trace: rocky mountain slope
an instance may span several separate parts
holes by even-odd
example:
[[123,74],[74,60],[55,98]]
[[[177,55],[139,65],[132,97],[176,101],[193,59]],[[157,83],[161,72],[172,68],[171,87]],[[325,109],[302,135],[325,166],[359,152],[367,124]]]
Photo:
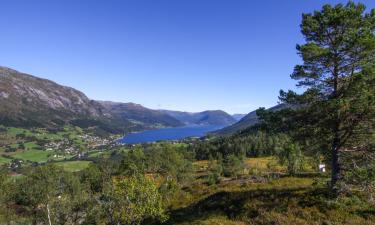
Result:
[[33,127],[44,127],[51,128],[60,127],[65,124],[71,124],[83,127],[99,127],[107,130],[111,132],[123,132],[148,129],[155,127],[167,126],[168,127],[184,125],[182,123],[168,115],[155,110],[151,110],[135,104],[129,103],[112,103],[90,100],[86,95],[79,91],[72,88],[60,85],[52,81],[40,78],[11,69],[4,67],[0,67],[0,124],[8,126]]
[[83,93],[72,88],[59,85],[49,80],[43,79],[16,71],[5,67],[0,67],[0,123],[7,125],[51,126],[58,125],[80,118],[102,119],[106,118],[102,111],[102,106],[86,97]]

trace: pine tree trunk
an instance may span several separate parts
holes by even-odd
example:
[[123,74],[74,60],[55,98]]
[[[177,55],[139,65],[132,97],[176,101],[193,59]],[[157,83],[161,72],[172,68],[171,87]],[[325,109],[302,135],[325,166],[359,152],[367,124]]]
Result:
[[[331,192],[336,195],[338,194],[338,187],[337,185],[339,178],[340,171],[339,158],[340,133],[339,135],[340,126],[339,106],[335,105],[334,125],[332,130],[333,134],[334,137],[333,137],[331,153],[332,160],[331,177]],[[333,79],[334,83],[333,88],[334,88],[333,93],[333,100],[336,100],[336,104],[339,100],[338,91],[339,86],[338,82],[339,78],[338,74],[338,65],[336,60],[333,75]]]
[[333,194],[337,195],[338,193],[338,188],[337,183],[339,179],[340,170],[339,157],[339,138],[338,131],[337,129],[332,145],[332,159],[331,178],[331,190]]

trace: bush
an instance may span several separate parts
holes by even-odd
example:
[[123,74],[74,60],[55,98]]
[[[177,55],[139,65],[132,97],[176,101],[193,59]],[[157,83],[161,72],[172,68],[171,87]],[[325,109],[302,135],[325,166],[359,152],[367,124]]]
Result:
[[301,149],[299,145],[294,143],[289,143],[284,146],[284,148],[280,149],[277,155],[281,164],[286,165],[289,174],[293,175],[302,170],[303,168],[304,157],[302,153]]
[[224,176],[229,177],[236,177],[236,178],[242,174],[243,174],[244,168],[244,163],[243,159],[238,157],[234,155],[230,155],[226,157],[225,156],[223,164],[224,166],[224,171],[223,169]]
[[223,173],[223,163],[221,157],[219,159],[215,160],[211,158],[210,158],[208,171],[209,171],[207,178],[207,184],[210,185],[218,184],[220,181],[221,177]]

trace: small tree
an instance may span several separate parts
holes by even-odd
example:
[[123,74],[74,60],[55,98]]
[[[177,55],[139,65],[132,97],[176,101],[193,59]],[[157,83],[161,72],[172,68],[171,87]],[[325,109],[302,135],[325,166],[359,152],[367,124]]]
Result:
[[223,161],[221,156],[216,159],[215,159],[210,156],[208,170],[207,184],[212,185],[219,183],[220,181],[220,179],[223,173]]
[[287,143],[284,148],[280,149],[277,153],[280,163],[287,166],[287,170],[289,174],[293,175],[300,171],[302,169],[303,165],[303,155],[300,146],[297,144],[291,143]]
[[230,177],[236,177],[236,178],[243,173],[244,169],[244,164],[243,159],[234,155],[229,155],[224,158],[224,160],[223,164],[224,168],[223,172],[225,176]]
[[33,216],[33,223],[57,224],[74,223],[85,214],[80,211],[85,209],[76,206],[83,206],[83,204],[86,200],[86,191],[82,189],[79,179],[73,174],[65,172],[60,168],[52,165],[36,167],[22,179],[17,180],[13,187],[12,196],[10,196],[10,200],[15,202],[20,205],[27,206],[25,207]]
[[156,186],[144,176],[139,174],[129,177],[121,177],[113,178],[112,184],[108,185],[105,190],[102,199],[105,200],[101,202],[101,208],[105,215],[109,224],[128,224],[130,225],[139,224],[146,219],[153,219],[164,220],[166,217],[162,201],[162,197],[159,193]]

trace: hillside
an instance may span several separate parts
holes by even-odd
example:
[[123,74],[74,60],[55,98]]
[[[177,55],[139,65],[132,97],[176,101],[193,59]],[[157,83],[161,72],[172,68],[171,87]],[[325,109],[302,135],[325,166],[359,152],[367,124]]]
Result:
[[233,114],[232,116],[236,121],[240,121],[241,119],[247,115],[248,114]]
[[187,125],[191,124],[208,125],[213,125],[228,126],[236,122],[236,121],[232,116],[225,112],[221,110],[210,110],[196,113],[186,112],[177,111],[165,110],[160,110],[160,111],[169,115],[182,122]]
[[164,126],[179,126],[184,124],[168,115],[155,110],[151,110],[136,104],[128,103],[112,103],[95,101],[90,99],[83,93],[73,88],[60,85],[52,81],[40,78],[5,67],[0,67],[0,124],[8,126],[25,127],[37,127],[58,128],[66,124],[71,124],[86,128],[89,127],[97,127],[110,132],[126,132]]
[[49,80],[43,79],[16,71],[5,67],[0,67],[0,123],[5,125],[22,126],[51,126],[60,125],[81,118],[101,119],[108,118],[109,115],[104,115],[102,111],[102,107],[94,101],[91,100],[81,92],[69,87],[63,86]]
[[[248,114],[239,121],[238,122],[231,125],[215,132],[214,133],[214,134],[221,135],[230,135],[254,125],[259,122],[258,119],[258,117],[256,113],[256,109],[255,111],[253,111]],[[288,107],[288,106],[284,104],[281,104],[277,105],[268,109],[268,110],[272,111],[276,111],[284,109]]]
[[124,123],[128,122],[132,124],[131,126],[134,130],[145,129],[151,129],[161,127],[172,127],[183,126],[184,124],[178,120],[167,114],[159,111],[146,108],[141,105],[133,103],[122,103],[106,101],[97,101],[104,107],[104,111],[109,114],[116,118],[116,120],[121,121]]

